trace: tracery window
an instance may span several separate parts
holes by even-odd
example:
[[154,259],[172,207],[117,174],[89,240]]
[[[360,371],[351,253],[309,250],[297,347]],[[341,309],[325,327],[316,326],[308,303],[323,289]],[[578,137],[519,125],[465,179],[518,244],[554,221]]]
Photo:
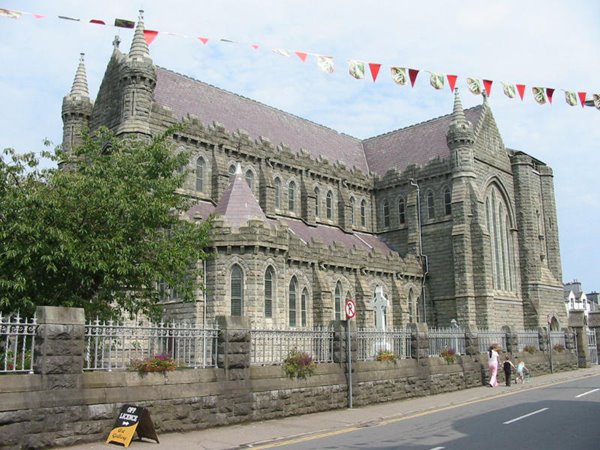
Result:
[[492,185],[488,191],[485,204],[487,226],[490,238],[492,265],[493,288],[497,290],[513,291],[516,289],[515,266],[515,245],[513,237],[511,233],[512,225],[512,221],[504,197],[496,185]]

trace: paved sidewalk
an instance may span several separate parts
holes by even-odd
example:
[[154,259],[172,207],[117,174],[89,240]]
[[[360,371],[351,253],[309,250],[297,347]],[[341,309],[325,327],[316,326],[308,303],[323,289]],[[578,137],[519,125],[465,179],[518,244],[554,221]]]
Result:
[[[159,444],[149,440],[131,442],[130,449],[161,449],[180,450],[187,449],[210,450],[221,450],[247,448],[267,448],[275,442],[325,433],[330,434],[351,428],[358,428],[378,424],[387,420],[407,418],[413,416],[472,402],[482,401],[490,398],[507,395],[527,389],[531,389],[581,378],[600,375],[600,366],[596,365],[588,369],[537,376],[530,383],[515,385],[511,387],[499,386],[493,389],[482,387],[431,396],[354,408],[330,411],[238,425],[213,428],[197,431],[159,434]],[[97,450],[121,447],[102,442],[98,443],[64,447],[69,450]]]

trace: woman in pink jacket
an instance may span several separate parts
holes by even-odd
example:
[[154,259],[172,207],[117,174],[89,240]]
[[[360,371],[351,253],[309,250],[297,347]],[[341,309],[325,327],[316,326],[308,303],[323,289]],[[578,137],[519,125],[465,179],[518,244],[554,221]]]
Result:
[[488,351],[488,366],[490,374],[489,385],[490,387],[494,387],[498,385],[497,378],[498,366],[499,354],[497,350],[497,344],[492,344]]

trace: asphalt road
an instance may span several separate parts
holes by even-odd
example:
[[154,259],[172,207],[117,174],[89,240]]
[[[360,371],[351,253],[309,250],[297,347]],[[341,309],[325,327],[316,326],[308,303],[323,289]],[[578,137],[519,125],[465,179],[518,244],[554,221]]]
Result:
[[392,419],[360,428],[352,427],[341,430],[279,443],[256,447],[261,449],[274,448],[289,450],[318,449],[421,450],[527,450],[531,449],[556,450],[585,450],[600,449],[600,375],[532,390],[516,391],[511,395],[478,400],[473,402],[444,408],[435,412],[426,412],[412,417]]

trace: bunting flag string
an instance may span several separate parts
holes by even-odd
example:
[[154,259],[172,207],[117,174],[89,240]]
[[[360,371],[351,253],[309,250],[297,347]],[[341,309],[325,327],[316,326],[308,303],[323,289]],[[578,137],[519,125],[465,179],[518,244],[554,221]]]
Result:
[[[294,54],[303,62],[307,61],[310,56],[314,57],[318,68],[322,71],[330,74],[335,72],[335,64],[334,57],[303,51],[292,51],[280,48],[273,48],[272,52],[288,57]],[[375,62],[367,62],[351,59],[348,63],[348,72],[351,77],[360,80],[365,78],[367,65],[373,82],[377,82],[383,64]],[[565,93],[565,103],[570,106],[575,106],[579,102],[582,107],[593,106],[600,110],[600,93],[591,94],[591,100],[587,100],[588,91],[578,91],[559,89]],[[396,66],[390,66],[390,73],[391,79],[397,86],[405,86],[409,79],[411,87],[414,87],[421,69]],[[179,33],[146,29],[143,34],[147,45],[151,45],[160,34],[196,39],[206,46],[209,40],[231,44],[240,44],[239,42],[225,38],[215,39],[203,36],[189,36]],[[87,21],[74,17],[59,14],[58,19],[66,21],[128,29],[135,29],[135,21],[119,18],[114,18],[113,26],[104,20],[94,18]],[[430,74],[429,84],[436,90],[443,90],[446,79],[451,92],[455,90],[459,75],[436,72],[424,70]],[[466,76],[465,81],[469,91],[473,94],[491,96],[494,81],[490,79],[480,79]],[[531,91],[534,101],[541,105],[552,104],[556,89],[550,87],[532,86]],[[526,90],[526,85],[521,83],[517,84],[502,81],[502,91],[507,98],[514,99],[518,95],[523,102]],[[20,19],[24,16],[31,16],[37,19],[47,19],[48,15],[0,8],[0,17],[11,19]],[[249,46],[256,51],[260,48],[259,44],[254,43]]]

